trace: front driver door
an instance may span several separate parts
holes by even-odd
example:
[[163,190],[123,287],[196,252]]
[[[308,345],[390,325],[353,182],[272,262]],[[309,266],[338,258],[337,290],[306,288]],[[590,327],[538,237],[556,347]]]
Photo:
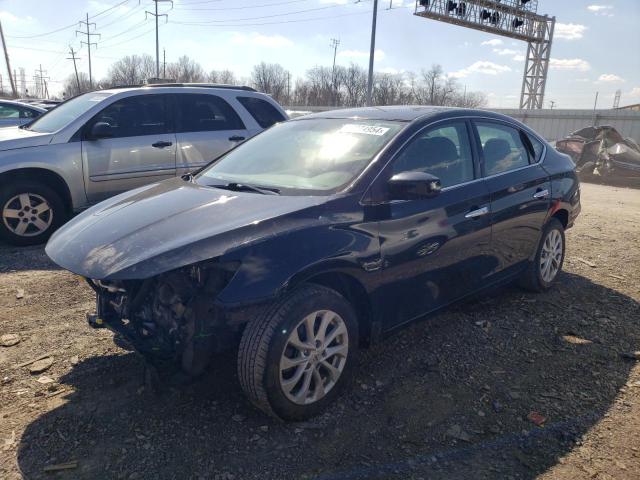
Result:
[[490,241],[490,197],[485,181],[481,179],[470,141],[470,124],[464,120],[441,122],[420,132],[407,144],[382,175],[384,183],[394,174],[417,169],[440,178],[443,188],[435,198],[412,200],[389,200],[379,224],[385,293],[380,306],[387,321],[387,328],[409,321],[471,292],[479,287],[493,267],[488,253]]
[[[176,141],[170,119],[168,95],[160,94],[149,94],[124,98],[109,105],[91,120],[87,124],[83,130],[82,155],[86,193],[90,203],[95,203],[114,195],[143,185],[175,176],[176,170]],[[92,139],[90,134],[92,126],[98,122],[105,122],[111,126],[112,138]]]

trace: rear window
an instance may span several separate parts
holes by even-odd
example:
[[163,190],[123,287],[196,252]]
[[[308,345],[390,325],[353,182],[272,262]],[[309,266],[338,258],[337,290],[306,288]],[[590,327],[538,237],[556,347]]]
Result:
[[272,104],[262,99],[253,97],[237,97],[240,102],[262,128],[268,128],[275,124],[287,120]]

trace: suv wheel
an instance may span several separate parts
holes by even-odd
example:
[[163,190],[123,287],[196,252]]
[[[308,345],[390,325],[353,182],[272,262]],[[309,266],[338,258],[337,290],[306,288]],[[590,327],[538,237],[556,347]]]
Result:
[[59,195],[49,187],[35,182],[20,182],[0,187],[0,237],[13,245],[32,245],[45,242],[57,227],[63,223],[66,217],[64,205]]
[[553,217],[546,226],[541,237],[541,240],[535,258],[521,278],[520,285],[529,290],[540,292],[551,288],[562,268],[565,254],[565,240],[564,229],[560,221]]
[[288,420],[302,420],[318,414],[328,404],[333,401],[348,381],[353,371],[358,343],[358,328],[355,314],[352,307],[338,292],[322,286],[309,284],[299,288],[247,325],[240,344],[238,363],[239,380],[243,389],[253,403],[267,413]]

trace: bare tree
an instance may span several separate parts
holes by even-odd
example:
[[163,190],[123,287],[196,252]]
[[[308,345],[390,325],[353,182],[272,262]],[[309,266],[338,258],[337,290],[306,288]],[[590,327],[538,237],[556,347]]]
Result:
[[343,85],[345,93],[344,98],[344,104],[347,106],[354,107],[363,105],[366,99],[367,79],[367,73],[365,69],[352,62],[349,67],[345,69]]
[[[90,91],[91,89],[89,81],[88,74],[84,72],[79,72],[77,80],[75,74],[68,76],[64,82],[64,98],[68,98]],[[78,79],[80,88],[78,88],[78,83]]]
[[223,70],[213,70],[209,73],[208,78],[208,82],[214,83],[234,85],[238,84],[238,80],[233,72],[227,69]]
[[277,102],[284,103],[288,94],[290,79],[290,73],[284,69],[280,64],[269,64],[262,62],[254,66],[251,76],[251,83],[256,89],[272,96]]
[[184,55],[179,58],[177,62],[174,62],[167,65],[167,77],[177,82],[188,83],[196,83],[205,81],[205,74],[200,64],[185,55]]
[[402,74],[378,73],[374,77],[374,83],[373,100],[375,105],[388,105],[399,104],[406,96],[403,91],[405,89],[404,80]]
[[146,53],[142,55],[132,55],[126,56],[117,61],[110,66],[107,78],[102,82],[111,86],[122,85],[136,85],[144,83],[147,79],[152,78],[155,74],[155,63],[152,57]]

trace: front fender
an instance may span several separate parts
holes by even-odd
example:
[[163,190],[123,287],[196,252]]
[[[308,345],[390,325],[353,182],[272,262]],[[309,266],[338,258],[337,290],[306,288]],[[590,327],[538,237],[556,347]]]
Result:
[[339,271],[353,276],[366,286],[367,290],[374,287],[374,272],[379,264],[379,244],[377,236],[366,228],[366,223],[346,226],[323,225],[286,234],[236,252],[221,259],[221,261],[240,261],[240,267],[232,279],[218,297],[218,301],[223,307],[231,309],[271,301],[307,279],[322,273]]

